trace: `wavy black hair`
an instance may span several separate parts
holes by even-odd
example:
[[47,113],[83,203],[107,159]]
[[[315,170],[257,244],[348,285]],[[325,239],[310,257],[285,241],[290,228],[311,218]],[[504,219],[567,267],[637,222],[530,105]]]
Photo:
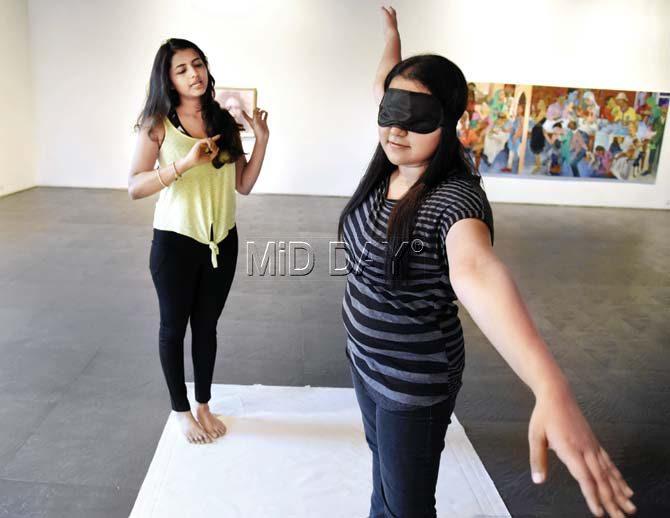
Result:
[[215,80],[210,71],[207,57],[197,45],[188,40],[176,38],[169,38],[159,48],[153,62],[147,98],[143,109],[139,116],[135,125],[135,131],[148,126],[149,134],[153,139],[153,131],[180,103],[180,97],[170,79],[170,70],[172,62],[172,58],[177,51],[188,49],[193,49],[199,56],[207,68],[209,80],[205,93],[201,97],[201,109],[202,117],[205,123],[206,134],[210,137],[220,134],[221,136],[217,142],[220,150],[219,156],[214,159],[212,163],[215,167],[219,167],[228,162],[234,162],[244,154],[240,136],[241,127],[227,110],[223,109],[215,99]]

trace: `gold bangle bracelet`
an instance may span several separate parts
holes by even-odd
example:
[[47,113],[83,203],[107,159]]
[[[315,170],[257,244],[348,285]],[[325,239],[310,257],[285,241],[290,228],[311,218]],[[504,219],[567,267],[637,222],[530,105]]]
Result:
[[181,179],[182,176],[181,173],[179,173],[176,167],[176,165],[174,161],[173,160],[172,164],[175,174],[176,181],[180,179]]
[[159,181],[163,187],[168,187],[164,182],[160,174],[160,169],[158,168],[156,168],[156,173],[158,177]]

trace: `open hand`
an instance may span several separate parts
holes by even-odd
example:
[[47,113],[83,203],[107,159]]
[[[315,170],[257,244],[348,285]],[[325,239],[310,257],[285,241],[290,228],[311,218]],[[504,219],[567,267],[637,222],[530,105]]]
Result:
[[268,113],[267,111],[255,108],[253,112],[253,116],[249,116],[245,111],[242,112],[243,116],[251,128],[257,140],[267,140],[269,137],[269,131],[267,123]]
[[633,493],[596,438],[573,397],[569,392],[557,392],[538,397],[529,424],[530,463],[534,481],[541,484],[546,479],[547,465],[547,449],[553,450],[579,484],[582,492],[592,513],[596,516],[603,517],[603,506],[611,518],[625,518],[625,513],[632,514],[637,510],[629,499]]
[[389,39],[398,35],[397,15],[395,9],[391,7],[382,6],[383,26],[383,31],[385,39]]

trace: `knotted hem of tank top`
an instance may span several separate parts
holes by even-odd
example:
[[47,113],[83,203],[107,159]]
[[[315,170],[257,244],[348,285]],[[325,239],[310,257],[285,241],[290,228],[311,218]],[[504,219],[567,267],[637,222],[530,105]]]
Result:
[[217,254],[218,255],[219,254],[219,250],[218,246],[214,241],[210,241],[209,243],[209,247],[211,251],[211,260],[213,267],[214,268],[218,268]]

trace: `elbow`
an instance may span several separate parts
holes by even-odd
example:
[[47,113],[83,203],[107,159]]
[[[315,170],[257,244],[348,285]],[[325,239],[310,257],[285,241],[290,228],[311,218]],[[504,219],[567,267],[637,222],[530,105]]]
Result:
[[475,261],[466,261],[462,264],[450,270],[449,275],[450,283],[458,299],[466,298],[470,293],[479,293],[483,289],[490,291],[501,282],[511,281],[511,276],[505,265],[497,257],[490,257]]
[[449,275],[450,283],[456,294],[459,298],[462,293],[470,290],[471,287],[479,285],[487,279],[490,279],[491,274],[497,267],[499,263],[493,257],[479,257],[481,258],[462,260],[450,266]]
[[465,267],[458,268],[450,269],[449,276],[449,280],[455,295],[460,300],[466,291],[471,282],[476,278],[477,274],[475,268]]
[[249,189],[247,189],[241,186],[237,186],[239,187],[236,187],[236,191],[240,194],[245,196],[249,195],[251,190]]
[[138,173],[134,173],[129,177],[128,184],[128,195],[131,200],[136,200],[144,198],[146,195],[141,193],[140,185],[134,175]]
[[132,171],[128,177],[127,187],[128,195],[131,200],[136,200],[137,198],[137,194],[135,189],[134,174],[133,175]]
[[133,184],[129,184],[128,189],[128,195],[131,200],[137,200],[142,198],[139,193],[138,193],[136,188]]

